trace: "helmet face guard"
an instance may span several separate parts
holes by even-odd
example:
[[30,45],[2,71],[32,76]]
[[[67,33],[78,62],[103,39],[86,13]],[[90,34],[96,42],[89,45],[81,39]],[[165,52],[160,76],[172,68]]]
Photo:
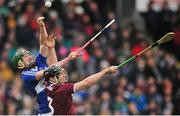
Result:
[[30,63],[28,67],[28,68],[32,68],[35,67],[35,58],[31,52],[30,51],[26,51],[28,52],[25,54],[27,54],[32,57],[33,57],[33,61],[31,62]]
[[[59,75],[57,76],[49,78],[49,80],[45,80],[51,83],[57,84],[56,83],[64,83],[64,82],[67,82],[69,80],[69,77],[66,71],[62,67]],[[62,80],[60,78],[59,76],[63,76],[64,79]],[[63,80],[65,80],[63,81]]]
[[34,60],[30,63],[28,67],[25,66],[23,62],[23,57],[26,55],[32,56],[34,59],[34,57],[31,53],[30,51],[23,49],[19,49],[15,54],[13,57],[12,62],[14,67],[18,69],[22,69],[34,67],[35,65],[35,60]]
[[65,81],[63,82],[67,82],[69,79],[69,77],[67,73],[64,68],[63,68],[61,72],[60,74],[61,76],[61,73],[65,76]]

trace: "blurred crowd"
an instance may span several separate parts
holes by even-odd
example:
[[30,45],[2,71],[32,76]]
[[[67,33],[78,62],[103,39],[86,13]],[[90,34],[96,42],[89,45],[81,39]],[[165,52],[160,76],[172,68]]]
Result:
[[[142,50],[167,32],[172,31],[176,33],[176,39],[169,43],[161,47],[148,51],[141,57],[120,69],[116,74],[106,76],[97,84],[85,91],[78,92],[73,95],[75,110],[77,114],[137,114],[180,114],[180,62],[179,58],[180,44],[180,6],[177,11],[171,11],[167,6],[168,2],[165,2],[161,9],[157,10],[152,1],[149,2],[149,11],[141,15],[145,24],[145,28],[143,32],[137,29],[134,22],[128,21],[125,19],[120,22],[124,25],[119,25],[117,21],[114,23],[89,46],[82,53],[78,59],[67,64],[65,67],[69,75],[69,82],[76,82],[81,80],[87,76],[97,72],[106,67],[119,64],[131,56]],[[64,59],[70,52],[79,48],[99,31],[110,21],[117,18],[115,13],[116,7],[116,0],[55,0],[50,8],[45,7],[43,0],[0,0],[0,114],[7,114],[11,115],[18,114],[37,114],[37,104],[31,94],[25,89],[19,73],[12,67],[11,60],[13,55],[19,47],[23,47],[28,48],[35,56],[39,50],[38,45],[39,29],[36,21],[39,16],[44,16],[47,30],[49,34],[54,34],[57,36],[56,45],[56,52],[59,60]]]

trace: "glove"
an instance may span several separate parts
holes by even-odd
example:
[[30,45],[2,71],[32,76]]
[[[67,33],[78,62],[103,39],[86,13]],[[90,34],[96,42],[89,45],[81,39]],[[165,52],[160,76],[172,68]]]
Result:
[[61,67],[57,65],[52,65],[54,66],[48,67],[48,68],[44,70],[43,76],[46,78],[54,77],[59,75],[61,70]]

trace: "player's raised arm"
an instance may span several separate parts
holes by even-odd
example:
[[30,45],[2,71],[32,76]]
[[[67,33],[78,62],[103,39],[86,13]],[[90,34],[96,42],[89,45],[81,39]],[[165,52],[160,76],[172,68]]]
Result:
[[39,39],[40,47],[40,52],[43,56],[47,57],[47,62],[48,66],[49,66],[57,62],[57,58],[56,53],[54,48],[55,44],[55,39],[57,38],[53,35],[48,36],[44,22],[43,23],[44,17],[39,17],[37,20],[38,25],[39,23],[40,31]]
[[40,45],[45,44],[46,41],[48,36],[45,25],[43,20],[46,18],[43,17],[39,17],[37,20],[37,22],[39,26],[40,31],[39,34],[39,41]]
[[39,35],[39,42],[40,46],[39,50],[40,54],[44,56],[45,57],[47,57],[48,53],[48,48],[45,44],[46,41],[48,36],[45,26],[44,21],[43,23],[44,17],[39,17],[37,20],[37,22],[39,26],[40,30]]
[[116,72],[118,68],[116,67],[118,66],[112,66],[110,67],[109,67],[97,73],[92,75],[81,81],[74,84],[74,90],[77,91],[89,88],[90,87],[96,83],[102,78],[103,78],[104,75],[114,73]]
[[58,62],[53,64],[53,65],[57,65],[62,66],[68,62],[72,60],[73,60],[79,56],[79,53],[77,52],[72,52],[68,55],[69,56],[64,59]]
[[58,62],[59,65],[62,66],[66,63],[77,58],[79,55],[79,53],[77,52],[71,52],[68,57]]
[[48,50],[47,63],[49,67],[51,65],[58,62],[57,60],[57,56],[56,53],[54,46],[55,48],[55,42],[56,36],[52,34],[47,37],[46,45],[48,48]]

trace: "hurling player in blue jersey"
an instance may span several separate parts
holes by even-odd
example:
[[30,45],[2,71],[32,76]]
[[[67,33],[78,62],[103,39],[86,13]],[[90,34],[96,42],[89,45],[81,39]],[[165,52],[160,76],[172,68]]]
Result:
[[59,66],[61,66],[67,62],[74,59],[78,56],[78,53],[76,52],[72,52],[68,57],[61,61],[57,62],[57,59],[54,47],[55,45],[55,36],[53,35],[48,36],[47,32],[46,31],[45,25],[43,21],[44,17],[39,17],[37,21],[38,24],[40,28],[40,35],[39,40],[40,46],[38,55],[34,58],[30,51],[24,49],[20,49],[17,51],[13,57],[13,58],[12,62],[15,67],[21,71],[21,77],[26,87],[36,98],[37,102],[39,106],[39,115],[52,115],[51,112],[50,107],[49,109],[47,95],[45,91],[45,86],[44,82],[45,78],[48,78],[53,77],[60,74],[60,70]]

